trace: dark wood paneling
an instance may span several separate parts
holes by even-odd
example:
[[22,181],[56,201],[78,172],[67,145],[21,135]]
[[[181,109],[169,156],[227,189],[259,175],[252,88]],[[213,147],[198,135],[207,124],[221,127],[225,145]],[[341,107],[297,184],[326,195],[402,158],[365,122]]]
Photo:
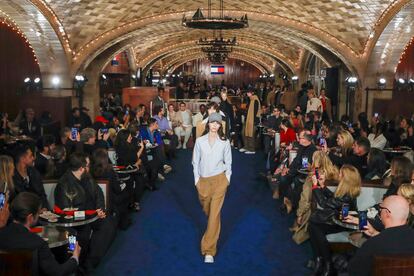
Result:
[[261,73],[256,67],[244,61],[229,58],[223,65],[225,66],[225,75],[211,75],[210,70],[211,63],[205,59],[201,59],[190,61],[176,69],[173,74],[177,74],[182,71],[194,76],[198,82],[202,84],[206,79],[209,84],[216,85],[220,85],[223,79],[226,86],[231,87],[240,87],[244,84],[256,82],[259,77]]
[[19,100],[19,105],[21,109],[24,109],[30,107],[34,109],[37,118],[39,118],[42,112],[47,111],[51,113],[53,121],[61,121],[61,126],[65,126],[71,113],[71,97],[54,97],[44,96],[41,94],[37,94],[36,96],[26,95],[21,96]]
[[32,80],[36,77],[40,77],[40,70],[32,51],[28,44],[23,37],[10,27],[5,24],[0,23],[0,98],[0,111],[4,111],[9,113],[13,118],[17,113],[19,108],[20,96],[17,94],[21,93],[23,85],[23,81],[26,77],[30,77]]

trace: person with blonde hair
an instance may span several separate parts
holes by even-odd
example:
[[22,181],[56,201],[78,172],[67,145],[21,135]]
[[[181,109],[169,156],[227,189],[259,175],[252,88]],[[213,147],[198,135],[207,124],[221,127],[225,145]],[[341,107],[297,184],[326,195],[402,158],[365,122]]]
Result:
[[354,141],[354,140],[350,132],[346,130],[340,130],[337,137],[337,143],[340,148],[340,157],[348,156],[348,155],[352,154],[352,148]]
[[334,271],[331,258],[331,254],[328,241],[325,235],[344,231],[343,227],[332,223],[332,218],[339,212],[345,204],[349,206],[349,210],[357,210],[356,199],[359,195],[361,190],[361,177],[357,168],[350,165],[343,165],[339,172],[339,185],[334,193],[326,187],[325,179],[321,178],[313,183],[312,189],[313,191],[312,195],[320,208],[311,214],[310,221],[308,228],[311,244],[315,258],[315,266],[314,271],[315,275],[332,275]]
[[398,192],[397,194],[403,197],[408,201],[409,205],[410,213],[409,215],[407,224],[414,228],[414,185],[413,185],[409,183],[404,183],[406,184],[402,184],[398,190]]
[[309,218],[311,214],[312,188],[314,182],[315,184],[318,180],[318,176],[323,181],[335,182],[338,181],[339,175],[339,171],[336,166],[334,166],[326,153],[322,151],[315,151],[312,158],[313,162],[311,167],[311,171],[305,181],[298,205],[298,208],[296,213],[297,217],[295,224],[292,229],[295,232],[293,236],[294,241],[299,244],[305,241],[310,237],[307,231]]

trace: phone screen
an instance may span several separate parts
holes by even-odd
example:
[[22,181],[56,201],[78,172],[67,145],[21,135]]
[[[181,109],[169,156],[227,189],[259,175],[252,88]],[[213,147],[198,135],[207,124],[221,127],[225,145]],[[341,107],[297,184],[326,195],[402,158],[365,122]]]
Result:
[[78,129],[76,128],[72,128],[71,131],[71,136],[72,140],[76,140],[77,139]]
[[367,213],[366,211],[362,211],[360,212],[359,213],[359,228],[360,230],[364,230],[365,226],[367,226]]
[[375,113],[374,116],[377,117],[380,115],[377,113]]
[[76,236],[72,235],[68,236],[68,249],[73,252],[75,250],[76,244]]
[[321,138],[320,139],[320,146],[324,146],[326,142],[326,141],[323,137]]
[[2,209],[4,207],[5,203],[6,197],[5,193],[1,192],[0,193],[0,209]]
[[108,133],[108,128],[102,128],[101,131],[102,134],[104,134]]
[[319,179],[319,172],[318,168],[315,168],[315,175],[316,179],[320,180]]

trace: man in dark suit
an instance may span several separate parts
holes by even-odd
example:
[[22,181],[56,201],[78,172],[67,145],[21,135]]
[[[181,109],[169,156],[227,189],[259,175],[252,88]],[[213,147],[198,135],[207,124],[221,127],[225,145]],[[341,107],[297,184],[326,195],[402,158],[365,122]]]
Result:
[[22,145],[17,148],[15,154],[15,172],[13,178],[15,189],[16,194],[23,192],[31,192],[36,194],[40,197],[42,204],[42,208],[46,210],[50,208],[44,188],[40,173],[37,170],[34,166],[34,158],[33,153],[30,147],[26,145]]
[[385,198],[383,202],[379,206],[380,211],[379,215],[386,229],[380,232],[372,231],[371,227],[367,227],[364,233],[373,237],[369,239],[363,244],[361,248],[357,250],[356,254],[349,263],[348,268],[350,275],[372,275],[373,259],[375,255],[383,256],[392,255],[414,255],[414,230],[406,224],[410,211],[410,206],[406,199],[401,196],[394,195]]
[[164,98],[164,92],[165,92],[163,87],[158,87],[158,94],[155,98],[154,97],[150,103],[151,112],[152,116],[158,115],[157,114],[155,111],[155,110],[159,110],[159,108],[163,108],[164,109],[166,108],[166,104]]
[[39,212],[41,205],[41,199],[35,194],[26,192],[22,192],[14,199],[11,205],[11,215],[13,218],[13,222],[6,227],[0,230],[0,250],[29,250],[33,251],[35,258],[32,263],[39,265],[32,270],[38,271],[43,275],[69,275],[75,272],[78,266],[79,257],[81,250],[80,246],[76,244],[72,257],[63,264],[59,264],[50,250],[46,241],[36,234],[30,232],[30,227],[36,224],[39,216]]

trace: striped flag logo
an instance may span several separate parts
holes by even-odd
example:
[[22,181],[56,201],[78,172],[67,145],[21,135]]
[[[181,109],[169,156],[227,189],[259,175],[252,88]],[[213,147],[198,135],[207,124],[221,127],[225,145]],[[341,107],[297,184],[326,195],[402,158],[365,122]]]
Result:
[[224,65],[211,65],[211,74],[224,74]]

